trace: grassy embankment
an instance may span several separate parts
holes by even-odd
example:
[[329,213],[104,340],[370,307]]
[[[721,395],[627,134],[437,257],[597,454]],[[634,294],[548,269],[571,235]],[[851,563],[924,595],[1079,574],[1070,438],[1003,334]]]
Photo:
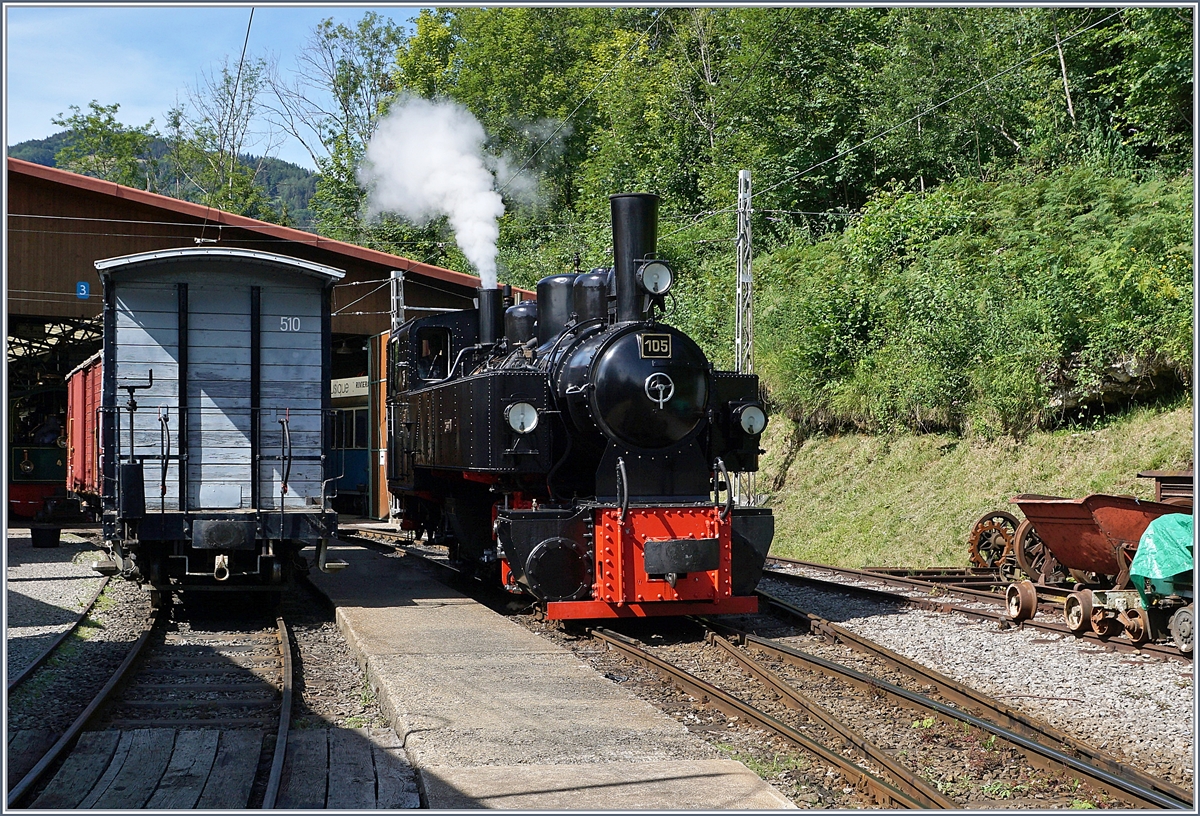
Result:
[[[967,566],[967,535],[976,518],[990,509],[1009,509],[1020,518],[1020,511],[1007,500],[1020,492],[1079,497],[1098,492],[1153,497],[1153,480],[1136,478],[1139,471],[1180,469],[1192,462],[1193,410],[1190,400],[1167,409],[1139,408],[1092,428],[1033,433],[1021,443],[1008,439],[989,441],[938,434],[816,436],[789,453],[792,424],[780,414],[773,417],[767,433],[758,490],[767,493],[777,516],[772,554],[846,566]],[[780,469],[786,463],[786,477],[778,489]]]

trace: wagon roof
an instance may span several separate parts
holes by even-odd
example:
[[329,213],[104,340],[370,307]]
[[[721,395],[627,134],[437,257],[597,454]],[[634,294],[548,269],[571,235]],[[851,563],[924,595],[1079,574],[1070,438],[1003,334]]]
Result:
[[96,261],[94,265],[97,270],[104,271],[159,260],[203,258],[242,258],[291,267],[299,273],[314,276],[330,282],[342,279],[346,275],[343,270],[288,256],[263,251],[235,248],[218,248],[214,247],[196,248],[186,247],[139,253]]

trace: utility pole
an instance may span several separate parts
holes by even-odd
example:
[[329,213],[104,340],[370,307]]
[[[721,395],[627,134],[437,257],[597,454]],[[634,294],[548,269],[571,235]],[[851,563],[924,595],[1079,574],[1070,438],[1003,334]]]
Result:
[[[743,374],[754,373],[753,356],[753,289],[751,223],[751,174],[749,170],[741,170],[738,175],[737,232],[735,348],[735,372]],[[739,473],[734,476],[738,505],[755,504],[755,473]]]
[[400,270],[392,270],[390,277],[391,311],[391,333],[393,336],[405,321],[404,285],[404,272]]

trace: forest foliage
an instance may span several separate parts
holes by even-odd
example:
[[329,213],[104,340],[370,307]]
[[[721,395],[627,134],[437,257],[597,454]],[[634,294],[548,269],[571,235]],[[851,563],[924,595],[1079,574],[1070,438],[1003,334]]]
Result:
[[[694,334],[718,364],[732,357],[737,172],[753,173],[758,367],[769,397],[805,431],[846,427],[1018,435],[1113,401],[1182,387],[1192,377],[1192,179],[1193,13],[1192,8],[1045,8],[424,8],[407,27],[368,11],[356,26],[321,24],[288,74],[279,65],[253,62],[254,96],[229,87],[229,66],[209,75],[208,98],[229,100],[230,113],[255,109],[308,147],[319,170],[311,207],[317,232],[452,268],[469,269],[443,221],[419,228],[398,221],[368,222],[355,170],[379,118],[406,95],[453,100],[473,112],[489,135],[488,151],[518,173],[499,182],[508,210],[500,224],[500,279],[528,287],[548,273],[610,264],[609,194],[644,190],[662,196],[659,252],[681,272],[669,319]],[[203,106],[194,106],[174,130],[182,142],[204,146]]]

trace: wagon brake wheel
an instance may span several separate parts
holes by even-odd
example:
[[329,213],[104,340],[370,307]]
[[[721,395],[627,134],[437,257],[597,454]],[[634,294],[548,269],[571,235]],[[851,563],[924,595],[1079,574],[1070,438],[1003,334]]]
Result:
[[984,514],[973,526],[969,539],[969,547],[970,561],[975,567],[994,569],[1006,559],[1011,560],[1013,541],[1013,534],[1018,524],[1016,517],[1006,511],[993,511]]
[[1025,519],[1017,528],[1014,538],[1014,553],[1017,563],[1030,579],[1043,585],[1060,583],[1063,578],[1063,574],[1056,559],[1034,529],[1031,520]]

